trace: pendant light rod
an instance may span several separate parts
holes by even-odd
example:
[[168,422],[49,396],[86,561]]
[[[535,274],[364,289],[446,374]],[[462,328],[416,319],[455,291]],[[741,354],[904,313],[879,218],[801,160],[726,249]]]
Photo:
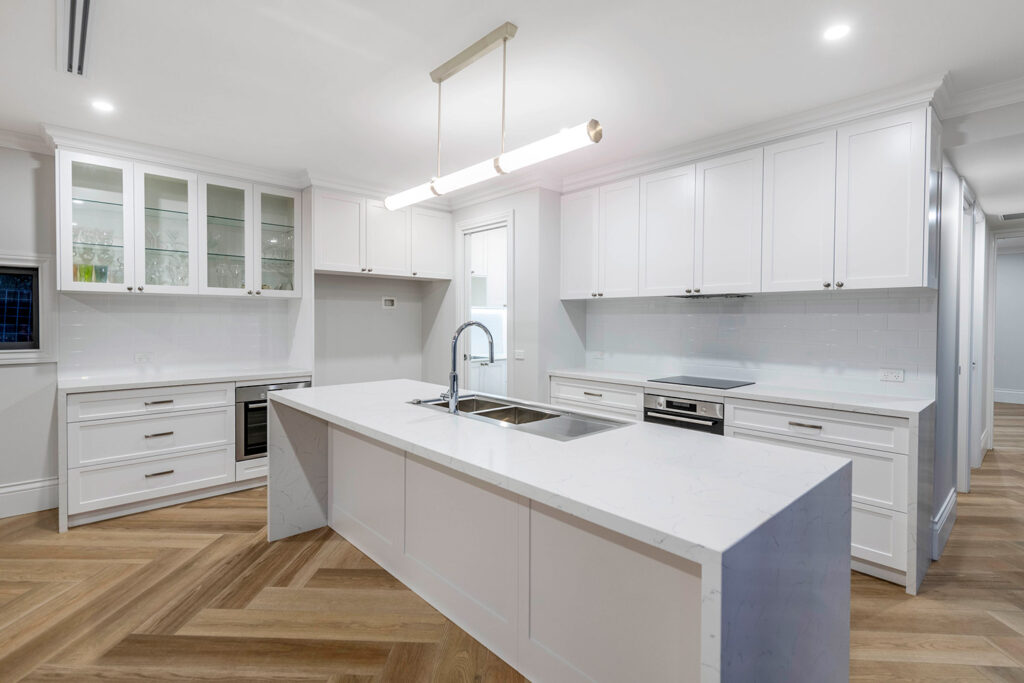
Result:
[[489,33],[434,70],[430,72],[430,77],[435,83],[440,83],[461,71],[485,55],[515,36],[518,27],[510,22],[506,22]]
[[506,94],[507,88],[506,84],[507,78],[507,47],[508,39],[506,36],[502,43],[502,88],[501,111],[501,146],[500,144],[501,153],[504,153],[505,149],[506,115]]
[[436,177],[441,177],[441,124],[442,102],[441,82],[438,82],[438,103],[437,126],[437,142]]

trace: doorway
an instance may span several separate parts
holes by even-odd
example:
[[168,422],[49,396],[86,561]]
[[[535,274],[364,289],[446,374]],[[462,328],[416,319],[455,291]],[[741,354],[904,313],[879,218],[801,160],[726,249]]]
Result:
[[969,202],[965,197],[962,210],[958,275],[958,317],[957,334],[958,338],[957,369],[957,491],[966,493],[970,491],[971,447],[975,436],[971,433],[972,421],[972,380],[976,366],[973,362],[972,335],[974,287],[975,214],[973,202]]
[[463,319],[480,322],[491,331],[494,342],[494,361],[490,362],[486,334],[476,326],[467,330],[462,348],[464,387],[469,390],[504,396],[510,395],[508,351],[511,345],[511,296],[510,277],[511,268],[510,229],[506,220],[472,227],[463,232],[464,271],[462,305]]

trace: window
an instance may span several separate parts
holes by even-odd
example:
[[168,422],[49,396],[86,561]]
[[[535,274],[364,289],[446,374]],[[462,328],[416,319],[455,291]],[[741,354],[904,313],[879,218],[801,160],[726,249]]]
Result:
[[0,266],[0,351],[40,350],[39,317],[39,268]]

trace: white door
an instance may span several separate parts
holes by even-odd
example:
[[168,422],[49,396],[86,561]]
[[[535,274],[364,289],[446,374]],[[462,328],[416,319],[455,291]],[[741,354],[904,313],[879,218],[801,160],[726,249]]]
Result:
[[454,253],[452,217],[449,213],[413,207],[410,212],[411,269],[413,277],[445,279],[452,279]]
[[598,298],[637,297],[638,287],[639,209],[639,179],[628,180],[603,186],[599,190],[598,274]]
[[592,189],[565,195],[561,199],[560,271],[561,289],[560,295],[562,299],[579,299],[597,297],[597,239],[598,193],[596,189]]
[[302,251],[301,236],[300,192],[256,186],[254,190],[254,219],[256,231],[254,267],[255,273],[255,294],[270,297],[296,298],[301,296]]
[[193,294],[198,293],[198,239],[197,174],[135,163],[134,167],[135,215],[135,283],[137,292]]
[[[508,287],[508,226],[503,224],[498,227],[474,230],[464,234],[465,283],[463,320],[473,320],[481,323],[490,331],[494,342],[494,363],[490,359],[486,335],[477,327],[468,328],[461,337],[463,360],[460,376],[465,389],[501,395],[508,395],[508,350],[510,342]],[[482,261],[487,265],[482,268],[478,262]]]
[[317,271],[340,272],[365,272],[365,239],[366,209],[365,200],[342,193],[323,189],[314,189],[312,200],[314,248],[314,266]]
[[383,201],[367,201],[367,237],[366,260],[367,272],[382,275],[408,276],[411,272],[410,263],[410,238],[409,211],[405,209],[390,211],[384,207]]
[[695,178],[695,166],[689,165],[640,178],[639,268],[638,295],[643,296],[668,296],[692,293],[694,264]]
[[80,153],[60,150],[59,154],[59,232],[60,290],[67,291],[134,292],[134,227],[132,162]]
[[764,151],[764,181],[762,247],[762,292],[791,291],[813,291],[833,288],[834,282],[836,132],[830,131],[768,146]]
[[199,176],[199,245],[200,253],[198,278],[200,293],[205,294],[240,296],[253,296],[256,290],[254,265],[255,231],[253,220],[253,188],[251,184],[228,178]]
[[976,207],[975,216],[975,237],[974,241],[972,315],[971,332],[972,336],[971,379],[971,425],[970,464],[972,468],[980,467],[987,448],[987,440],[985,420],[986,414],[984,391],[985,387],[984,356],[987,338],[985,312],[985,303],[988,254],[987,245],[989,240],[984,213]]
[[873,119],[839,128],[837,139],[837,165],[835,287],[865,288],[921,287],[927,284],[924,273],[926,180],[926,110],[916,110]]
[[761,284],[761,238],[763,149],[759,148],[702,162],[696,165],[696,186],[695,293],[714,294],[759,292]]
[[971,431],[971,386],[973,373],[971,372],[972,344],[973,286],[974,218],[974,205],[964,204],[962,215],[958,277],[959,300],[958,304],[957,401],[957,491],[970,492],[970,445],[977,437]]

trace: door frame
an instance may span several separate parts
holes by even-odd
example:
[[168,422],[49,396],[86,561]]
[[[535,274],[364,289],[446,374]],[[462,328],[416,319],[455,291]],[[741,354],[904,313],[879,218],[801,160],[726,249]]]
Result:
[[[457,265],[455,272],[457,283],[455,294],[456,310],[459,319],[467,317],[468,302],[466,292],[469,282],[469,261],[466,257],[465,250],[466,239],[469,234],[506,227],[506,255],[507,259],[506,286],[507,315],[506,322],[506,395],[514,397],[514,366],[515,314],[514,293],[515,273],[514,269],[515,257],[515,223],[514,209],[504,212],[458,222],[455,226],[457,236],[455,261]],[[457,352],[463,357],[459,367],[460,376],[468,379],[470,366],[465,349],[467,336],[463,336],[459,342],[460,346]]]
[[[957,335],[956,432],[956,487],[958,492],[965,493],[970,492],[971,466],[970,460],[971,426],[971,335],[970,326],[973,308],[975,205],[974,195],[963,180],[958,239],[957,310]],[[969,214],[971,223],[969,228],[964,220]],[[965,315],[968,335],[964,336]]]

